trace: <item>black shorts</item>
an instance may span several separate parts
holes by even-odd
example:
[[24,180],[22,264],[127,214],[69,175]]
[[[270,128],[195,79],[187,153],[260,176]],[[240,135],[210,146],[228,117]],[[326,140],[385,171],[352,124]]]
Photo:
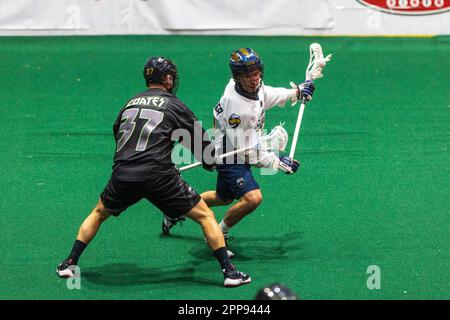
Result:
[[168,175],[160,175],[149,181],[123,181],[119,180],[112,175],[100,197],[107,211],[114,216],[118,216],[129,207],[144,198],[148,200],[166,215],[172,218],[178,218],[184,216],[194,207],[198,204],[201,199],[200,195],[182,179],[179,174],[170,174]]

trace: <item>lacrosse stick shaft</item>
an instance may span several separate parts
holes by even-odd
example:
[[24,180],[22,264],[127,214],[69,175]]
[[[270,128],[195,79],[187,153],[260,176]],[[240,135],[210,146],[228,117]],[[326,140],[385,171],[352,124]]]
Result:
[[[285,129],[280,124],[279,126],[275,126],[269,134],[264,136],[259,139],[259,142],[251,146],[244,147],[221,155],[215,158],[215,162],[217,163],[222,159],[234,155],[248,151],[251,149],[270,150],[278,149],[280,151],[284,151],[288,140],[288,135]],[[193,168],[200,166],[202,163],[197,161],[196,163],[185,166],[178,169],[181,172]]]
[[293,159],[295,152],[296,147],[301,125],[303,115],[305,107],[305,101],[303,100],[299,110],[298,116],[295,129],[293,138],[289,155],[290,158]]
[[[323,77],[322,71],[328,61],[330,61],[332,56],[331,54],[324,58],[321,46],[317,43],[310,44],[310,60],[306,70],[306,80],[315,80]],[[297,121],[293,138],[289,155],[292,160],[294,156],[298,138],[303,114],[305,107],[306,101],[307,100],[303,99],[299,111]]]
[[[255,147],[256,146],[248,146],[250,147],[246,147],[235,150],[221,155],[218,157],[217,157],[218,159],[222,159],[227,157],[233,155],[247,151]],[[180,172],[194,168],[202,165],[202,162],[195,162],[195,163],[188,165],[185,166],[178,169]]]
[[180,172],[194,168],[199,166],[202,165],[202,162],[195,162],[195,163],[188,165],[185,166],[178,169]]

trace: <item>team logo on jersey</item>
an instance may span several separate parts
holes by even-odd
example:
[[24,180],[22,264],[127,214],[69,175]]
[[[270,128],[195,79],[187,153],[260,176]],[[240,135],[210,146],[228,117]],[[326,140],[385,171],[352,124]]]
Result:
[[356,0],[362,4],[377,10],[388,13],[404,15],[418,15],[435,14],[444,12],[450,10],[450,0]]
[[237,179],[236,182],[238,187],[242,189],[242,187],[243,189],[245,185],[245,181],[244,177],[241,177]]
[[228,122],[232,129],[238,127],[241,122],[240,116],[236,114],[232,113],[234,114],[230,115]]

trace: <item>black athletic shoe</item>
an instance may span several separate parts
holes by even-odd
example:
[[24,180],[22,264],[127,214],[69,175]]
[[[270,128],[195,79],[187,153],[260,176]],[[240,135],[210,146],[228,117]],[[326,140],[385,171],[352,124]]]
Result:
[[237,270],[227,271],[223,270],[224,274],[224,286],[227,287],[236,287],[241,285],[250,283],[251,279],[250,275],[244,273]]
[[74,264],[72,259],[67,259],[60,263],[56,269],[56,273],[57,273],[59,277],[67,278],[69,277],[73,277],[74,275],[74,269],[76,266],[76,264]]
[[180,222],[181,225],[183,220],[184,222],[186,219],[185,217],[174,219],[167,217],[169,216],[164,215],[162,223],[162,233],[165,235],[169,235],[170,231],[171,228],[179,222]]

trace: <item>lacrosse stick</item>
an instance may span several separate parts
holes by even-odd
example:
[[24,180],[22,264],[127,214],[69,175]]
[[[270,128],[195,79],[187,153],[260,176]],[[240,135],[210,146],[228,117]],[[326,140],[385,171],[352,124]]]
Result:
[[[246,152],[252,149],[259,150],[266,150],[264,151],[273,150],[278,150],[282,152],[284,151],[287,145],[288,139],[288,135],[285,129],[280,125],[273,128],[271,132],[267,135],[261,137],[260,141],[255,145],[242,148],[223,154],[215,158],[215,163],[218,163],[220,160],[230,156]],[[182,167],[178,169],[180,172],[197,167],[202,165],[202,162],[195,162],[195,163]]]
[[[331,60],[332,56],[331,54],[327,55],[324,59],[323,52],[321,47],[319,43],[314,43],[310,45],[310,60],[308,65],[306,69],[306,80],[315,80],[323,77],[322,70],[327,65],[325,64]],[[295,129],[290,151],[289,156],[292,160],[294,156],[298,138],[302,119],[304,110],[306,103],[306,101],[303,97],[299,111]],[[292,88],[298,88],[292,81],[290,84]]]

